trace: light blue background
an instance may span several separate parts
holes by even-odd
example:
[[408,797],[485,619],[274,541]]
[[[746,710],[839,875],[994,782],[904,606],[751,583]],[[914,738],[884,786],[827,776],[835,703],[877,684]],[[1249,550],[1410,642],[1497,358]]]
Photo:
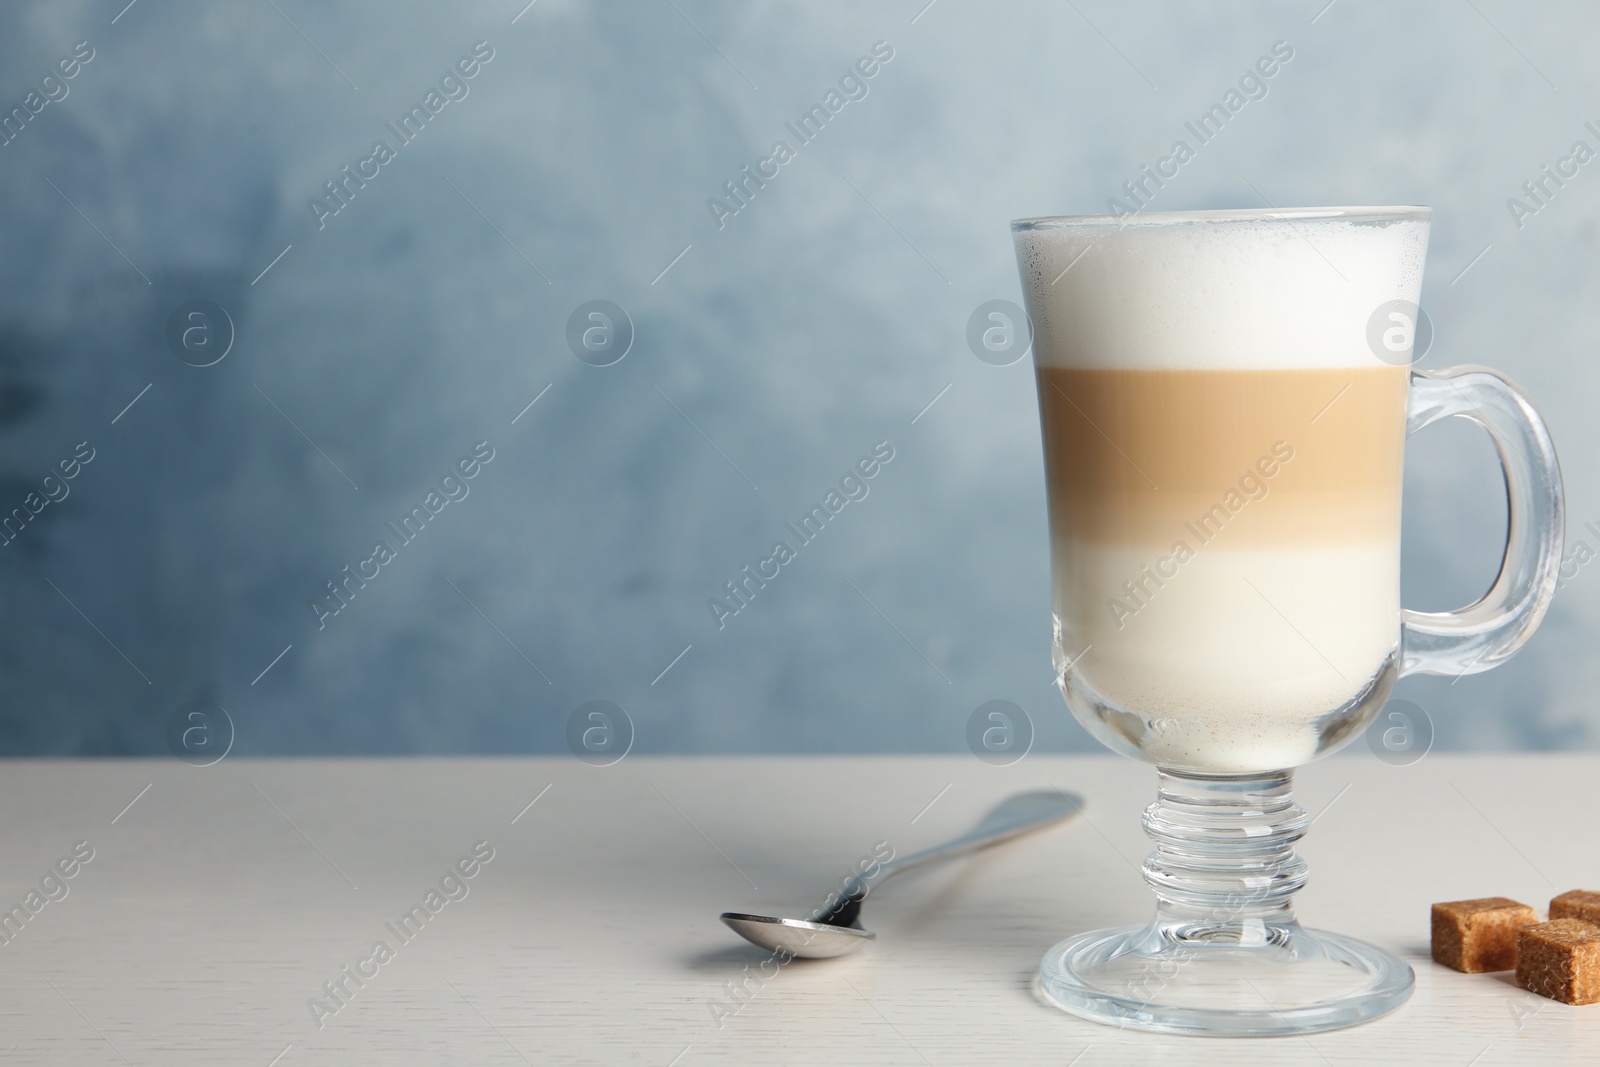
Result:
[[[1050,688],[1046,541],[1038,435],[1029,367],[980,363],[963,339],[969,314],[984,300],[1020,298],[1006,222],[1015,216],[1095,211],[1281,39],[1295,57],[1161,193],[1153,208],[1422,202],[1437,209],[1425,298],[1439,337],[1423,366],[1492,363],[1538,399],[1564,458],[1573,538],[1596,547],[1595,406],[1600,163],[1591,163],[1519,230],[1505,202],[1600,120],[1599,15],[1582,5],[1312,3],[1144,5],[902,0],[892,3],[574,2],[435,4],[64,0],[8,6],[0,19],[0,104],[10,109],[80,39],[96,56],[0,155],[0,510],[10,510],[84,439],[97,457],[14,543],[0,549],[0,752],[160,753],[172,710],[199,697],[229,709],[240,753],[562,752],[564,722],[583,700],[613,699],[633,717],[637,752],[961,751],[971,710],[997,698],[1029,711],[1042,749],[1093,749]],[[1580,748],[1600,743],[1595,657],[1600,567],[1579,569],[1522,655],[1490,675],[1406,681],[1399,692],[1429,711],[1442,748]],[[1472,599],[1489,584],[1504,530],[1503,496],[1486,439],[1466,424],[1428,430],[1408,456],[1404,570],[1407,604],[1440,610]],[[705,604],[880,439],[896,451],[869,489],[720,632]],[[320,632],[308,604],[481,439],[497,450],[472,487]],[[307,203],[481,39],[495,58],[321,231]],[[895,53],[853,101],[721,230],[705,205],[881,39]],[[228,309],[238,337],[226,360],[201,370],[178,361],[163,338],[173,308],[202,296]],[[625,307],[637,333],[627,358],[605,369],[579,363],[565,343],[568,314],[594,297]]]

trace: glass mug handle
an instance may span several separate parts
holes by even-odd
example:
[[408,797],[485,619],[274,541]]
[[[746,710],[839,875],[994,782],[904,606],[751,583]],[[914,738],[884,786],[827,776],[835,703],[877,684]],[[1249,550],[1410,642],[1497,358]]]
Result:
[[1554,594],[1562,556],[1565,522],[1562,477],[1548,429],[1527,396],[1507,378],[1485,367],[1461,366],[1433,372],[1412,371],[1406,430],[1407,436],[1449,415],[1466,417],[1488,430],[1498,453],[1506,484],[1508,512],[1507,541],[1500,570],[1491,588],[1478,601],[1456,611],[1437,613],[1402,610],[1402,675],[1417,673],[1459,675],[1490,670],[1514,654],[1537,628]]

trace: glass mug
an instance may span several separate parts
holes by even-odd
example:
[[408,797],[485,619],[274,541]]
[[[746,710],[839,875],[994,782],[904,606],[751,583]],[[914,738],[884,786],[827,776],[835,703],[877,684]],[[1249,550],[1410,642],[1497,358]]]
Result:
[[[1415,977],[1397,956],[1347,937],[1300,927],[1291,900],[1308,876],[1293,848],[1309,821],[1291,795],[1292,769],[1348,744],[1377,716],[1398,677],[1411,673],[1460,675],[1489,669],[1512,655],[1537,627],[1555,589],[1565,527],[1560,471],[1548,431],[1528,399],[1508,379],[1476,366],[1421,373],[1410,368],[1431,211],[1415,206],[1033,218],[1012,223],[1033,339],[1045,455],[1058,684],[1072,713],[1105,746],[1159,767],[1159,795],[1142,820],[1156,847],[1143,868],[1158,905],[1149,925],[1080,934],[1052,948],[1040,967],[1039,990],[1062,1009],[1100,1021],[1164,1032],[1243,1036],[1317,1032],[1373,1019],[1405,1002]],[[1403,446],[1409,434],[1449,415],[1469,417],[1492,434],[1508,490],[1508,541],[1498,579],[1480,601],[1452,613],[1420,613],[1399,606]]]

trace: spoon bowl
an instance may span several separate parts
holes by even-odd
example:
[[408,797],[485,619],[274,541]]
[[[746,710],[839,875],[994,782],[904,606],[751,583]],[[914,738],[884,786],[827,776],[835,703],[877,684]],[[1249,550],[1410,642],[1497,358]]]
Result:
[[856,952],[866,941],[875,939],[876,934],[856,926],[839,926],[813,921],[728,912],[721,915],[722,921],[747,940],[763,948],[801,958],[832,958]]

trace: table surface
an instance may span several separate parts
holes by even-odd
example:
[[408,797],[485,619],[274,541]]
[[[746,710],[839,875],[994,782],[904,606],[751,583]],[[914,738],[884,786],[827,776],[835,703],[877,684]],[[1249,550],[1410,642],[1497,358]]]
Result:
[[[1302,769],[1296,791],[1317,821],[1300,848],[1312,871],[1298,908],[1302,921],[1367,939],[1403,954],[1417,971],[1417,991],[1404,1009],[1362,1028],[1308,1037],[1227,1042],[1127,1032],[1069,1017],[1036,1001],[1030,982],[1043,951],[1073,931],[1144,920],[1152,902],[1136,871],[1147,848],[1137,817],[1154,792],[1154,770],[1116,758],[1037,756],[1000,769],[967,757],[630,759],[599,769],[570,758],[443,760],[228,760],[202,769],[167,760],[8,761],[0,778],[1,908],[24,908],[1,951],[5,1020],[0,1046],[6,1064],[642,1064],[1006,1064],[1287,1063],[1595,1064],[1600,1044],[1600,1006],[1572,1008],[1522,992],[1506,974],[1459,975],[1427,959],[1430,902],[1502,894],[1544,907],[1557,891],[1600,885],[1590,802],[1600,756],[1430,756],[1407,768],[1382,763],[1363,750]],[[1084,819],[894,883],[866,908],[878,940],[856,957],[789,964],[731,1000],[727,984],[759,971],[764,954],[736,939],[716,918],[721,910],[802,910],[884,840],[903,853],[961,832],[1010,791],[1057,786],[1086,796]],[[462,880],[443,877],[481,841],[493,856]],[[94,852],[67,880],[51,875],[81,841]],[[414,904],[427,916],[396,934]],[[327,997],[325,983],[344,981],[339,1001]]]

